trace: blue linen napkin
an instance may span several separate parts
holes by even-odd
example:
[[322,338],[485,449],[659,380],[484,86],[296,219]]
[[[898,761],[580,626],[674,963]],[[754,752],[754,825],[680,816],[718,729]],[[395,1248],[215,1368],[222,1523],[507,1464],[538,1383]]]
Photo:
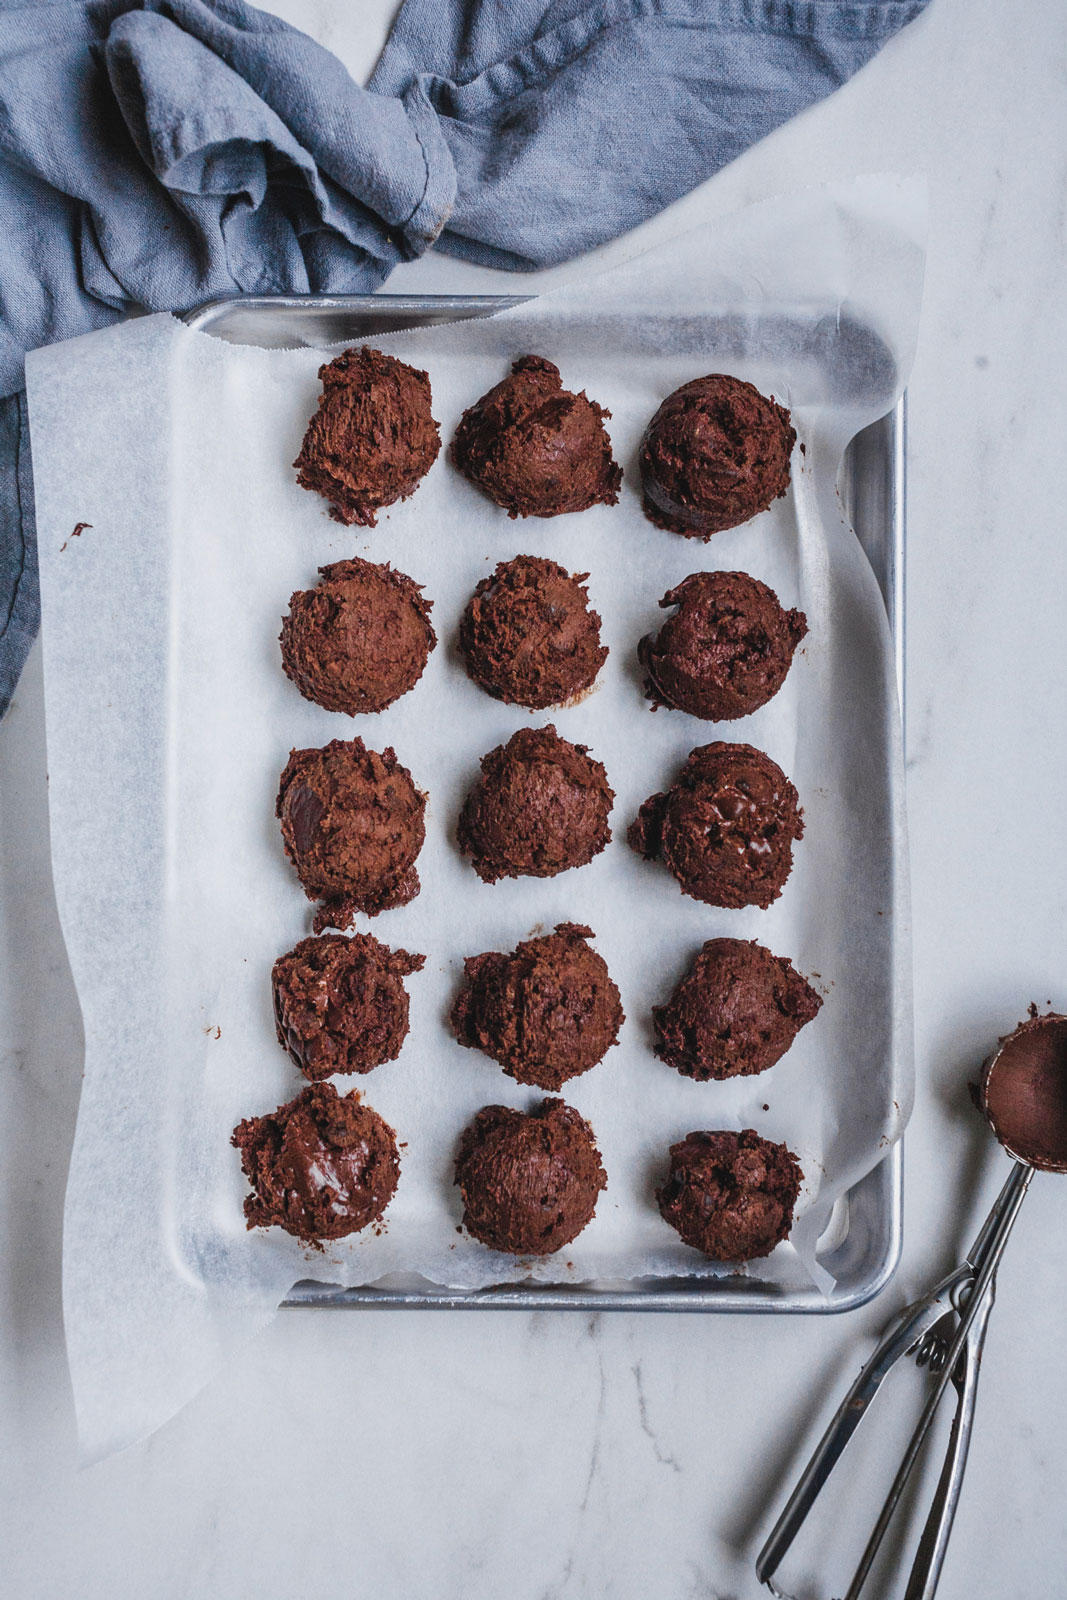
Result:
[[356,85],[336,58],[288,24],[235,0],[0,0],[0,694],[0,715],[6,708],[40,621],[32,489],[23,383],[24,351],[106,325],[134,307],[176,311],[231,293],[367,292],[378,287],[398,262],[436,247],[481,264],[527,270],[566,260],[638,224],[714,173],[749,145],[844,82],[927,3],[921,0],[405,0],[368,89]]

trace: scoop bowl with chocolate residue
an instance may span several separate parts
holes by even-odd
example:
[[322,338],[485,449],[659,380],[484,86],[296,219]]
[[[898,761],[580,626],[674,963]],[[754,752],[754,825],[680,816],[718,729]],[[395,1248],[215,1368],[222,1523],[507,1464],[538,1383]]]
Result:
[[1017,1159],[1041,1171],[1067,1173],[1067,1016],[1052,1012],[1040,1016],[1035,1012],[1002,1041],[984,1066],[980,1086],[980,1104],[999,1142]]

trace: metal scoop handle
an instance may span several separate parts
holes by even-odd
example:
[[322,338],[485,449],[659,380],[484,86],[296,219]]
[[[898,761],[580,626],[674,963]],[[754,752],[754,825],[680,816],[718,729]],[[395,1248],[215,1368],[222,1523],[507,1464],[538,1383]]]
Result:
[[903,1600],[932,1600],[937,1587],[960,1494],[970,1442],[979,1374],[981,1369],[980,1357],[989,1315],[995,1298],[995,1274],[971,1325],[965,1357],[951,1379],[958,1393],[957,1409],[952,1423],[945,1459],[905,1592]]
[[[888,1330],[849,1390],[756,1560],[756,1576],[778,1597],[772,1578],[826,1481],[889,1372],[899,1360],[914,1353],[923,1365],[936,1348],[935,1382],[844,1600],[857,1600],[947,1386],[953,1382],[959,1396],[945,1462],[909,1580],[905,1600],[933,1600],[959,1495],[971,1430],[982,1343],[993,1299],[995,1273],[1034,1170],[1017,1161],[965,1261],[925,1296],[905,1309]],[[935,1335],[936,1326],[948,1318],[952,1337]]]

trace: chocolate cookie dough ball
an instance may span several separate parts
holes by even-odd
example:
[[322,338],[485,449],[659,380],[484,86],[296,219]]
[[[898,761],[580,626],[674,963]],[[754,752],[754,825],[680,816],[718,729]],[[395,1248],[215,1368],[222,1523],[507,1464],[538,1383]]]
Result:
[[549,516],[585,510],[597,503],[616,504],[623,472],[612,457],[610,440],[602,422],[611,414],[584,395],[563,389],[559,369],[549,361],[530,354],[513,363],[511,376],[498,383],[462,416],[450,452],[454,465],[491,499],[508,511],[510,516]]
[[727,1131],[692,1132],[670,1148],[669,1176],[655,1194],[662,1217],[677,1231],[685,1243],[720,1263],[739,1263],[769,1254],[789,1233],[803,1174],[794,1156],[785,1145],[768,1141],[750,1129],[738,1133]]
[[685,1076],[702,1081],[761,1073],[775,1064],[791,1046],[799,1030],[817,1015],[823,1000],[786,958],[778,957],[754,941],[720,938],[705,943],[666,1004],[653,1008],[657,1055]]
[[750,905],[767,908],[780,894],[792,867],[792,844],[803,835],[803,821],[795,787],[768,755],[747,745],[717,742],[692,750],[675,785],[645,802],[627,834],[631,847],[646,858],[662,857],[686,895],[709,904],[735,909]]
[[468,796],[460,815],[457,833],[459,846],[483,881],[491,883],[503,877],[548,877],[588,863],[610,842],[608,818],[614,798],[603,765],[588,755],[587,748],[561,739],[552,725],[542,729],[524,729],[481,759],[482,776]]
[[353,936],[331,935],[306,939],[275,962],[271,976],[278,1039],[298,1068],[313,1082],[336,1074],[367,1073],[380,1064],[396,1059],[409,1030],[409,1001],[403,978],[423,968],[425,956],[389,948],[367,933]]
[[437,639],[428,617],[432,606],[413,579],[389,567],[355,558],[320,568],[320,581],[315,589],[293,593],[280,637],[283,669],[305,698],[328,710],[353,715],[380,712],[411,689],[421,676]]
[[517,1255],[550,1255],[573,1240],[593,1217],[599,1193],[606,1187],[607,1180],[591,1127],[575,1110],[558,1099],[548,1099],[528,1114],[502,1106],[488,1106],[479,1111],[460,1139],[455,1166],[455,1179],[464,1203],[463,1224],[474,1237],[491,1248]]
[[479,583],[462,617],[459,640],[469,677],[490,695],[503,702],[538,709],[559,705],[590,688],[609,652],[600,642],[600,616],[590,609],[584,582],[588,574],[570,575],[563,567],[547,559],[522,555],[498,564],[494,573]]
[[337,1239],[361,1230],[381,1217],[396,1190],[400,1169],[395,1132],[355,1091],[342,1097],[331,1084],[313,1084],[273,1113],[243,1120],[234,1131],[231,1142],[240,1152],[243,1170],[252,1190],[243,1203],[248,1229],[275,1225],[308,1244]]
[[639,642],[638,656],[648,675],[645,692],[654,703],[682,710],[705,720],[732,720],[749,714],[767,703],[781,689],[796,649],[808,630],[803,612],[783,609],[772,589],[744,572],[704,572],[691,575],[664,596],[660,606],[677,608],[655,636],[649,634]]
[[647,427],[639,453],[646,516],[657,526],[706,541],[713,533],[744,523],[786,493],[790,480],[790,456],[796,437],[788,411],[760,393],[752,384],[719,373],[699,378],[680,387],[664,400]]
[[367,346],[347,350],[318,370],[323,387],[317,410],[309,424],[295,465],[300,485],[321,495],[331,503],[330,516],[340,523],[375,526],[377,510],[410,496],[441,450],[439,428],[431,413],[431,390],[428,374]]
[[293,750],[282,774],[276,806],[286,851],[309,898],[327,902],[313,920],[316,933],[328,926],[345,929],[357,910],[370,915],[407,903],[419,892],[419,880],[414,864],[424,841],[425,798],[416,788],[409,771],[399,763],[392,747],[380,753],[368,749],[360,738],[347,741],[334,740],[321,749]]
[[624,1018],[618,990],[602,957],[588,945],[592,929],[564,922],[552,934],[520,943],[512,954],[486,953],[465,960],[466,982],[453,1007],[450,1021],[459,1042],[493,1057],[515,1081],[553,1091],[598,1064],[617,1039]]

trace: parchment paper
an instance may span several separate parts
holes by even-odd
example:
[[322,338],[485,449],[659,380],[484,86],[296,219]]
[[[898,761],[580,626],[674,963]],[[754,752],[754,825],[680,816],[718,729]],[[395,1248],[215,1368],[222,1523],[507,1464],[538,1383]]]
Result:
[[[528,351],[555,359],[566,382],[611,408],[610,434],[626,475],[620,505],[547,521],[511,522],[440,459],[414,497],[381,517],[377,530],[340,529],[290,468],[316,400],[321,352],[231,347],[158,315],[35,353],[28,368],[42,573],[52,839],[57,897],[85,1021],[85,1079],[67,1199],[64,1251],[65,1321],[83,1449],[91,1459],[145,1435],[180,1407],[302,1276],[356,1284],[406,1272],[462,1288],[503,1280],[584,1281],[723,1271],[683,1245],[659,1218],[651,1195],[670,1143],[694,1128],[752,1126],[795,1149],[807,1174],[792,1241],[747,1271],[778,1283],[829,1282],[815,1251],[835,1200],[900,1135],[910,1104],[912,1062],[901,755],[889,632],[872,571],[841,515],[834,482],[846,440],[894,403],[911,362],[921,285],[920,198],[913,185],[880,178],[773,202],[670,243],[624,267],[491,319],[375,341],[428,370],[446,444],[462,411]],[[428,957],[410,983],[412,1031],[399,1059],[354,1082],[404,1140],[401,1181],[383,1232],[310,1253],[277,1230],[248,1234],[242,1218],[243,1176],[228,1136],[240,1117],[273,1109],[304,1084],[274,1039],[269,978],[272,961],[308,932],[312,910],[284,856],[272,809],[288,750],[358,733],[376,749],[391,744],[430,797],[418,899],[359,926]],[[451,1167],[457,1135],[483,1103],[529,1106],[541,1097],[452,1040],[445,1023],[466,955],[502,948],[565,920],[588,922],[621,990],[628,1019],[619,1045],[565,1095],[594,1125],[610,1180],[592,1225],[556,1258],[517,1264],[462,1236]],[[642,799],[671,782],[690,748],[721,736],[765,748],[797,783],[807,824],[786,891],[771,910],[721,911],[684,898],[663,865],[638,860],[624,834]],[[712,369],[747,377],[791,407],[802,442],[788,499],[705,546],[653,528],[641,513],[635,453],[646,419],[675,385]],[[313,584],[318,566],[353,553],[390,561],[425,585],[440,641],[418,688],[378,717],[337,717],[305,702],[282,673],[276,635],[291,591]],[[692,570],[747,569],[806,612],[810,632],[780,695],[752,718],[715,727],[643,701],[635,644],[663,618],[658,599]],[[483,753],[532,720],[593,748],[616,791],[613,844],[591,866],[555,878],[483,885],[454,848],[455,817]],[[548,555],[588,578],[611,655],[593,695],[551,716],[498,705],[468,682],[454,647],[459,614],[478,579],[518,551]],[[754,937],[795,962],[827,996],[822,1013],[770,1073],[727,1084],[693,1084],[651,1055],[650,1006],[665,998],[705,938]]]

